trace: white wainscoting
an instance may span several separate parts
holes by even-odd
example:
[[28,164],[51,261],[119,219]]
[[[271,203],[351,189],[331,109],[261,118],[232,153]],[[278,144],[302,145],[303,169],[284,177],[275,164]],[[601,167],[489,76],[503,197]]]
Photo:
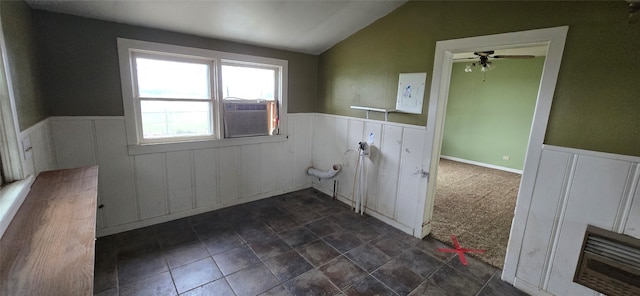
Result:
[[[20,133],[22,139],[29,135],[33,148],[33,157],[25,162],[25,172],[36,174],[41,171],[99,164],[100,169],[99,202],[106,206],[98,211],[99,236],[145,226],[311,186],[332,195],[334,181],[313,179],[305,174],[307,168],[313,166],[324,170],[337,163],[344,167],[335,179],[339,181],[338,197],[342,202],[351,203],[357,158],[357,142],[366,140],[372,131],[374,138],[371,156],[365,159],[367,191],[367,213],[408,233],[414,231],[417,196],[420,188],[425,131],[424,127],[322,114],[289,114],[289,141],[271,143],[135,155],[130,157],[127,150],[123,117],[52,117]],[[524,231],[521,249],[510,250],[508,256],[517,256],[516,275],[514,285],[533,295],[598,295],[598,293],[572,282],[585,228],[589,224],[640,238],[640,158],[545,145],[537,172],[531,204],[517,204],[526,209],[527,215],[515,220]]]
[[311,166],[312,114],[289,114],[289,136],[288,141],[215,148],[186,150],[157,153],[128,155],[124,117],[52,117],[50,123],[58,169],[95,165],[99,165],[99,186],[98,203],[105,206],[98,210],[97,235],[102,236],[171,220],[199,213],[310,187],[311,180],[306,174],[306,168]]
[[561,295],[565,296],[580,295],[598,295],[599,293],[572,282],[585,230],[588,224],[635,237],[640,239],[640,157],[633,157],[545,145],[543,150],[530,205],[517,205],[529,207],[521,249],[519,250],[515,282],[515,286],[533,295]]
[[[1,237],[25,199],[35,178],[40,172],[54,169],[57,167],[50,130],[49,120],[46,119],[38,123],[21,132],[18,139],[21,150],[20,154],[23,172],[23,179],[4,186],[0,192],[0,237]],[[27,138],[30,140],[32,149],[30,158],[26,158],[23,143]]]
[[57,169],[57,164],[56,157],[53,145],[53,141],[50,122],[49,118],[47,118],[21,132],[20,137],[21,144],[25,139],[29,138],[32,146],[32,155],[29,159],[25,159],[23,150],[22,154],[23,172],[25,176],[30,175],[37,176],[40,172]]
[[426,132],[425,127],[387,122],[323,114],[314,115],[313,161],[314,167],[325,171],[335,164],[342,164],[342,170],[334,179],[322,180],[313,177],[313,187],[327,194],[333,194],[334,180],[338,180],[338,198],[345,203],[352,204],[354,183],[356,175],[356,165],[358,161],[358,142],[369,140],[369,135],[373,132],[373,142],[370,155],[365,160],[366,213],[379,219],[413,236],[416,223],[416,210],[418,206],[418,197],[422,174],[422,163]]

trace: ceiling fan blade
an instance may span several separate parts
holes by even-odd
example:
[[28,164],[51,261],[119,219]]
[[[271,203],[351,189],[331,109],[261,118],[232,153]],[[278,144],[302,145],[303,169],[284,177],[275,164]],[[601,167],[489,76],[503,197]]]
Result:
[[481,56],[488,56],[494,54],[495,51],[491,50],[490,51],[476,52],[474,52],[474,55]]
[[476,60],[479,58],[477,57],[468,57],[464,58],[455,58],[452,60]]
[[496,58],[500,59],[502,58],[515,59],[528,59],[535,58],[535,56],[531,55],[494,55],[496,56],[492,56],[492,58]]

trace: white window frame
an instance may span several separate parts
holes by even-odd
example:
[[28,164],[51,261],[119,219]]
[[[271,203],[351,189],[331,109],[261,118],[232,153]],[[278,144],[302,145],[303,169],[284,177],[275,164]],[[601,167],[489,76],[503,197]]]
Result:
[[[279,59],[232,53],[189,47],[142,41],[122,38],[117,38],[124,113],[129,155],[155,153],[182,150],[203,149],[226,146],[286,141],[288,137],[287,122],[288,61]],[[136,77],[132,59],[136,53],[150,54],[156,57],[165,55],[172,61],[183,59],[190,60],[206,60],[212,63],[211,73],[212,77],[212,96],[213,136],[209,137],[147,139],[143,139],[140,118],[140,105],[136,97],[135,82]],[[218,86],[222,86],[221,67],[224,64],[246,65],[252,67],[258,67],[277,68],[279,76],[276,80],[280,82],[276,87],[277,96],[279,107],[279,135],[223,139],[222,105],[222,89]]]
[[[165,143],[172,142],[180,142],[202,140],[212,140],[217,139],[218,135],[216,122],[217,119],[215,111],[216,83],[212,83],[216,80],[216,60],[211,58],[191,57],[186,57],[136,50],[130,50],[131,60],[131,77],[133,86],[132,95],[134,102],[135,121],[138,140],[139,144]],[[137,88],[137,68],[133,64],[138,57],[164,61],[190,63],[208,65],[209,69],[208,77],[209,83],[209,99],[164,98],[159,98],[141,97]],[[172,101],[201,102],[210,102],[209,114],[213,117],[210,121],[212,134],[208,136],[199,136],[167,138],[150,138],[146,139],[143,137],[141,103],[145,100]]]
[[[223,77],[222,68],[224,66],[247,67],[248,68],[261,69],[274,70],[274,95],[277,102],[282,103],[280,99],[282,90],[280,87],[282,84],[282,67],[277,65],[262,64],[242,61],[224,59],[220,61],[220,86],[223,86],[222,81]],[[221,128],[221,135],[224,134],[223,127],[224,129],[224,118],[220,115],[218,127],[219,125]],[[223,93],[225,91],[221,88],[218,95],[222,101],[225,97]],[[281,113],[282,106],[278,107],[278,113]],[[277,132],[276,130],[277,134],[281,134],[281,127]]]
[[23,203],[30,190],[31,186],[35,180],[35,175],[25,175],[24,153],[19,142],[20,135],[18,117],[15,101],[15,97],[13,89],[13,85],[4,34],[0,26],[0,72],[0,88],[4,88],[0,92],[8,94],[8,96],[0,95],[0,158],[2,158],[2,165],[0,166],[6,182],[14,182],[0,187],[0,238],[2,237],[18,210]]

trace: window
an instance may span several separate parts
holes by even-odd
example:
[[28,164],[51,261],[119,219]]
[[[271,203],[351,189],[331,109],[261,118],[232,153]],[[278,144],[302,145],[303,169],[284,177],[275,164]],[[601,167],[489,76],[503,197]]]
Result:
[[275,59],[124,39],[118,38],[118,45],[127,131],[127,138],[129,145],[136,145],[221,140],[227,138],[241,138],[278,135],[283,134],[283,120],[286,120],[286,89],[287,61]]
[[214,136],[213,127],[213,112],[212,69],[215,62],[211,60],[184,59],[171,59],[164,56],[149,54],[140,54],[133,52],[132,57],[132,65],[134,76],[134,96],[136,107],[139,107],[141,136],[142,142],[153,142],[160,140],[181,138],[186,139]]
[[242,64],[224,61],[221,68],[225,134],[226,137],[238,137],[254,135],[272,135],[278,133],[278,117],[277,90],[279,72],[277,68]]

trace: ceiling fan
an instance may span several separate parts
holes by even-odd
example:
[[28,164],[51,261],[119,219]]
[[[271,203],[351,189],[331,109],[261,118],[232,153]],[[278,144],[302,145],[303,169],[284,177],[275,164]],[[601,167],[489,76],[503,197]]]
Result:
[[478,60],[477,62],[473,62],[465,66],[465,72],[472,72],[474,67],[478,65],[481,66],[481,70],[483,73],[483,81],[485,81],[484,73],[492,69],[493,69],[492,62],[489,61],[490,57],[492,59],[530,59],[536,57],[533,55],[494,55],[495,51],[490,49],[489,51],[484,51],[474,52],[475,57],[464,58],[456,59],[457,60]]

